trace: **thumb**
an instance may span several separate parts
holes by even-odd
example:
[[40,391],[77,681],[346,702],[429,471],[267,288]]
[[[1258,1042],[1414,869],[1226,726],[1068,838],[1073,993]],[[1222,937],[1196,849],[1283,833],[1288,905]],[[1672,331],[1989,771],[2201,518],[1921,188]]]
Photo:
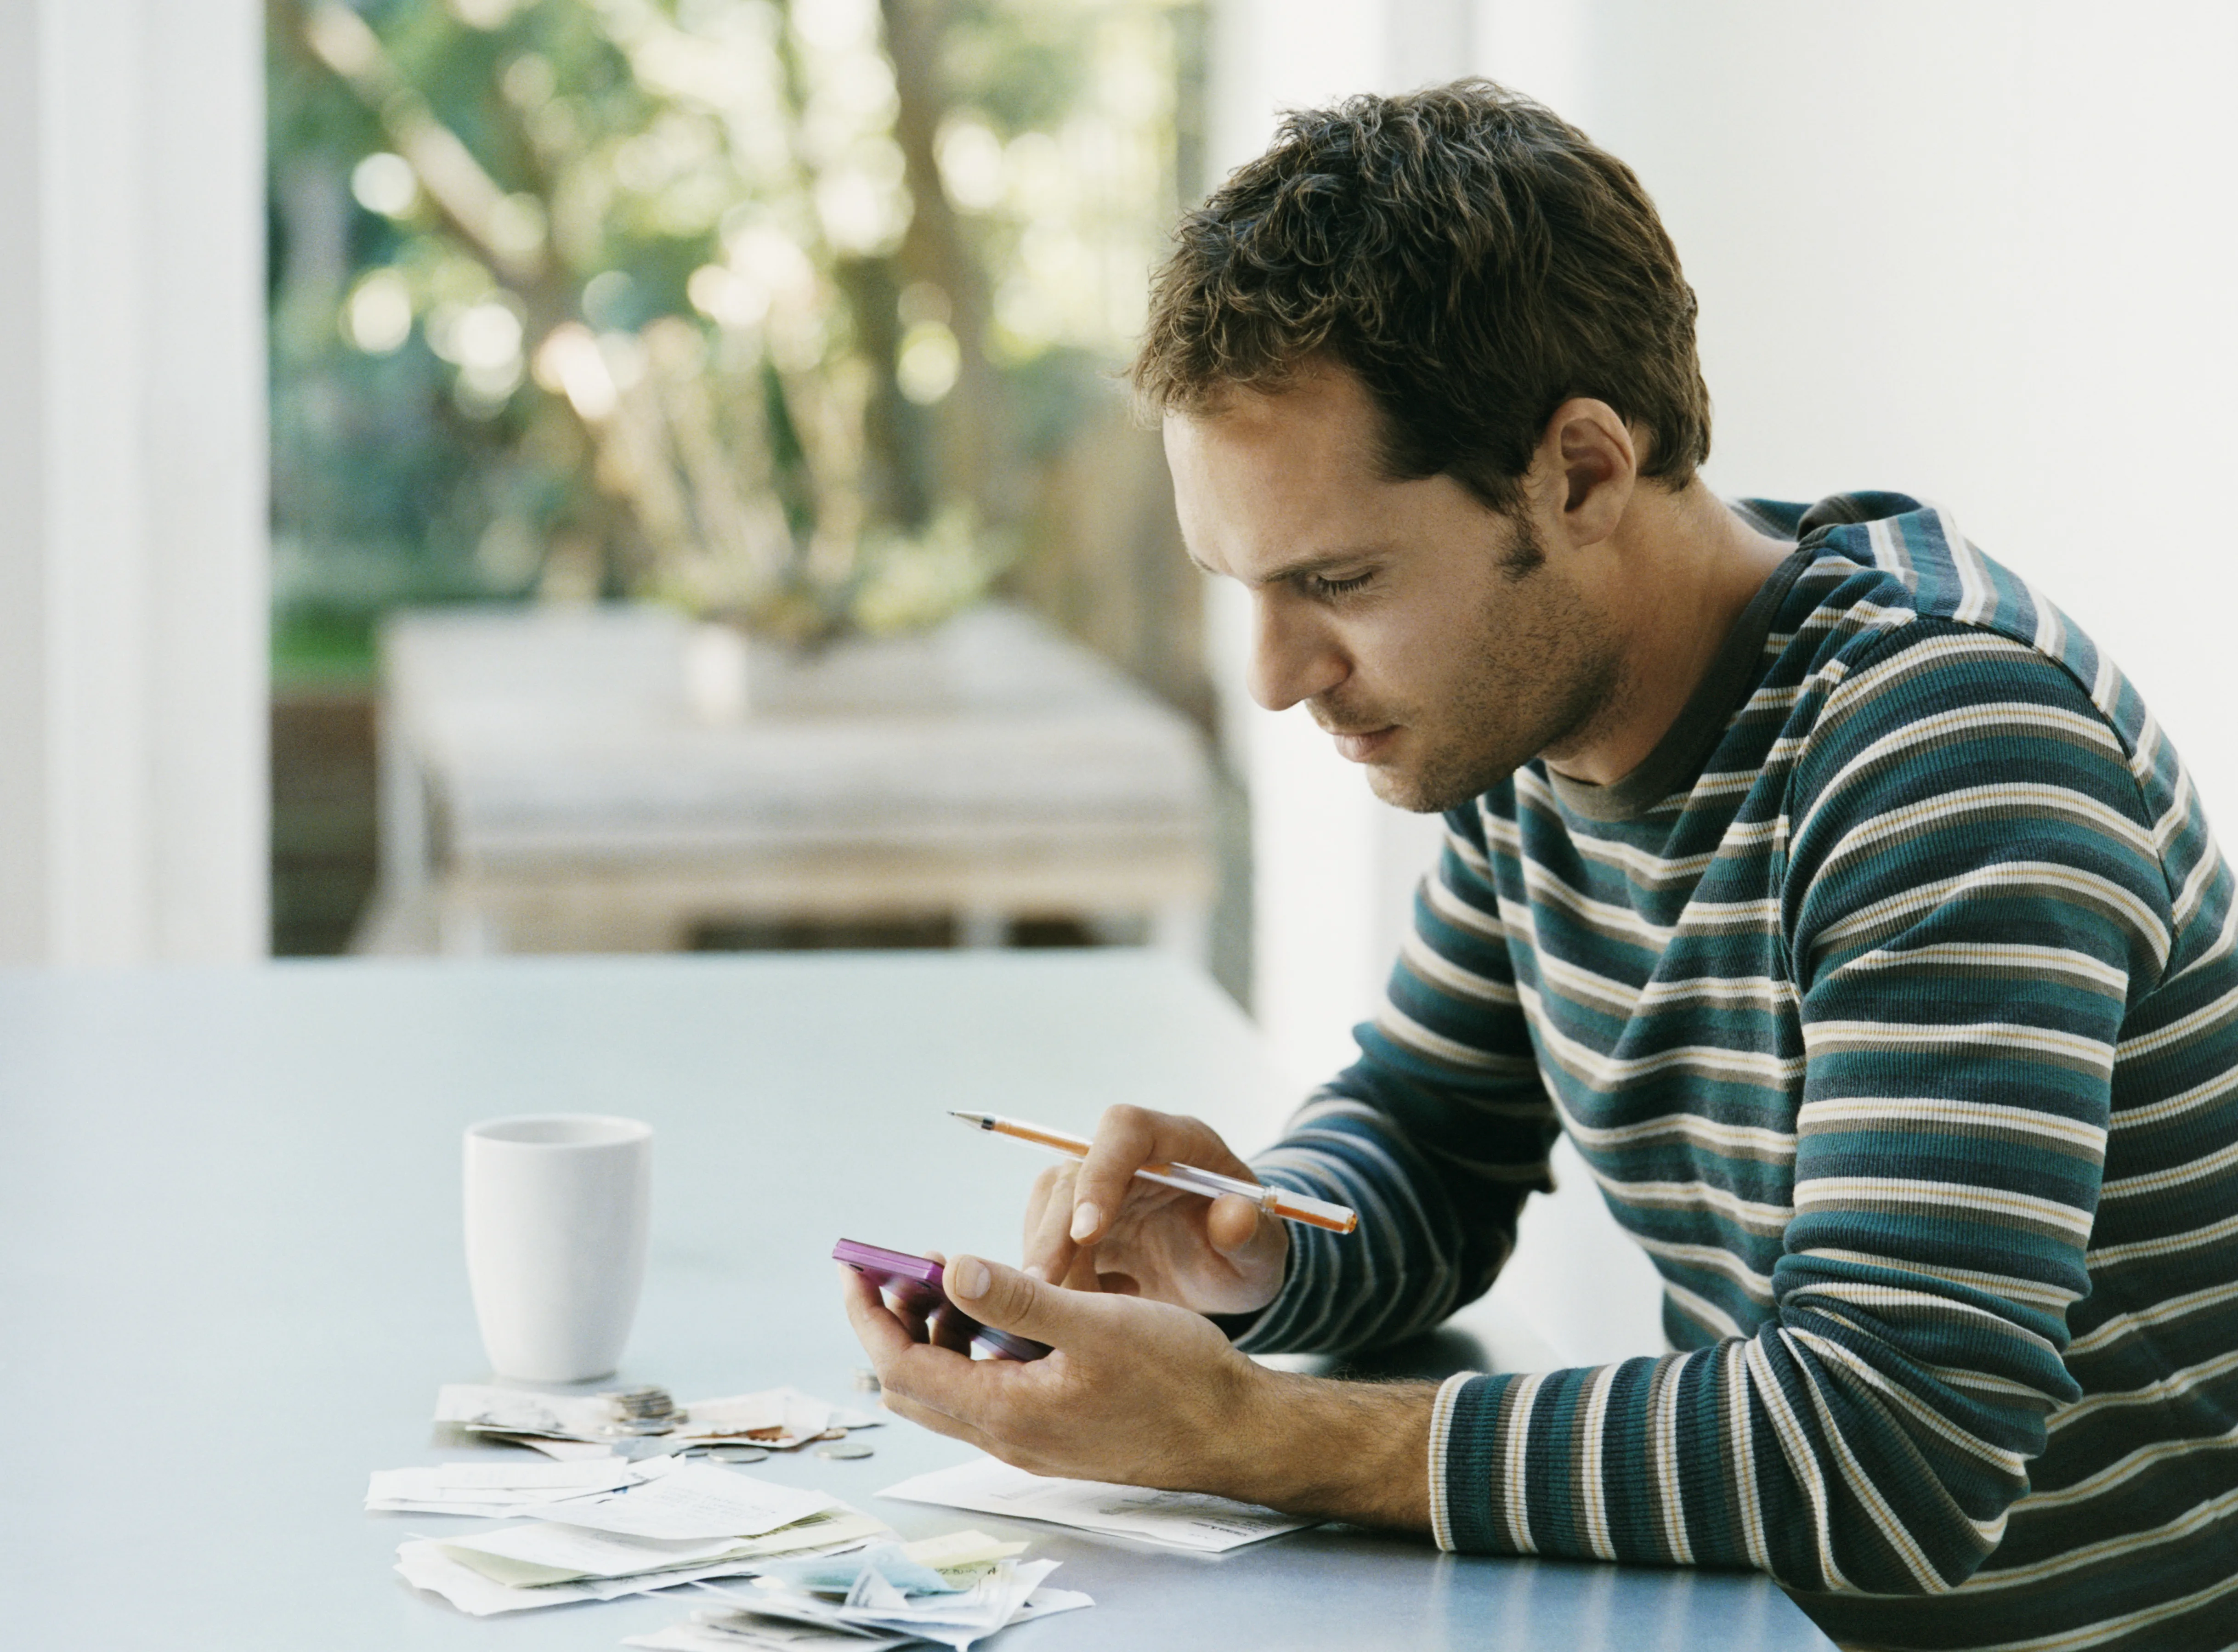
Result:
[[944,1291],[956,1304],[985,1325],[1017,1333],[1055,1346],[1063,1345],[1083,1328],[1082,1294],[1041,1281],[1017,1270],[969,1255],[961,1255],[946,1265],[944,1279]]
[[1258,1206],[1239,1195],[1224,1193],[1212,1200],[1207,1215],[1206,1233],[1214,1248],[1224,1256],[1232,1258],[1249,1246],[1259,1238],[1263,1217]]

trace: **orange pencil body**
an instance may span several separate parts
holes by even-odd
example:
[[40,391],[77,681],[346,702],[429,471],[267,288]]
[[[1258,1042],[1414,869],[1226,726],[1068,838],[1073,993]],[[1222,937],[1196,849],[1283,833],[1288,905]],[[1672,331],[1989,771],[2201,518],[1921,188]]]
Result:
[[[1231,1194],[1249,1199],[1271,1215],[1340,1233],[1350,1233],[1358,1227],[1358,1213],[1345,1206],[1182,1164],[1160,1161],[1142,1167],[1134,1173],[1148,1180],[1210,1197]],[[1093,1145],[1084,1139],[1043,1127],[992,1115],[956,1112],[950,1114],[988,1132],[1009,1135],[1076,1158],[1084,1157]]]

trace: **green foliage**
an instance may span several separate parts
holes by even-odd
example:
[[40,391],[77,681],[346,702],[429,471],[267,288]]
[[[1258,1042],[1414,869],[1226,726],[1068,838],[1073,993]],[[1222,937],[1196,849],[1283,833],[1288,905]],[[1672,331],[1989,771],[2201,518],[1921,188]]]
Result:
[[427,600],[639,594],[798,638],[928,624],[979,597],[999,574],[1021,499],[1017,473],[1052,453],[1121,357],[1173,193],[1174,8],[1129,0],[273,0],[269,37],[275,629],[282,664],[332,666],[386,606]]

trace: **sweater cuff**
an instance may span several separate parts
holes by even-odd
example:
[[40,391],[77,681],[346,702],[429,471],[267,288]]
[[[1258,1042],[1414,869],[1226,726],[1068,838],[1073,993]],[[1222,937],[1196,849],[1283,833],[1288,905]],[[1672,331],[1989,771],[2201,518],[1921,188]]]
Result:
[[1462,1371],[1447,1378],[1439,1389],[1433,1403],[1428,1444],[1428,1503],[1433,1536],[1438,1549],[1447,1553],[1455,1550],[1448,1504],[1447,1450],[1453,1410],[1463,1387],[1483,1373]]
[[1434,1403],[1430,1443],[1430,1499],[1433,1531],[1440,1549],[1476,1554],[1537,1553],[1527,1520],[1509,1507],[1526,1482],[1520,1454],[1528,1431],[1513,1414],[1520,1396],[1527,1417],[1528,1397],[1539,1380],[1527,1375],[1460,1372],[1445,1381]]

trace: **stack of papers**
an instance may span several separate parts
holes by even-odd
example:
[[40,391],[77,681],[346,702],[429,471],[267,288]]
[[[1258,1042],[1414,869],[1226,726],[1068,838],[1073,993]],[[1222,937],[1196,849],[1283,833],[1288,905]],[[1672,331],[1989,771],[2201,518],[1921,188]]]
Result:
[[620,1428],[611,1404],[600,1396],[548,1393],[475,1384],[446,1384],[439,1390],[434,1420],[487,1437],[526,1444],[562,1459],[612,1456],[618,1444],[653,1441],[660,1452],[719,1444],[750,1444],[777,1451],[794,1449],[813,1439],[882,1423],[881,1416],[830,1404],[789,1387],[692,1402],[679,1408],[676,1426],[651,1436]]
[[399,1548],[397,1569],[414,1586],[437,1593],[466,1612],[482,1616],[649,1591],[706,1577],[751,1575],[776,1556],[832,1552],[860,1545],[886,1530],[881,1523],[823,1493],[774,1485],[710,1464],[665,1459],[637,1466],[658,1471],[624,1487],[543,1504],[540,1519],[471,1536],[407,1541]]
[[956,1467],[914,1477],[884,1490],[883,1497],[1057,1524],[1092,1532],[1126,1536],[1201,1552],[1220,1552],[1318,1523],[1261,1507],[1200,1493],[1175,1492],[1085,1481],[1036,1477],[988,1456]]
[[1020,1562],[1023,1544],[1003,1543],[977,1532],[963,1532],[909,1544],[888,1543],[835,1559],[791,1562],[771,1566],[751,1591],[705,1587],[729,1605],[701,1611],[686,1622],[624,1643],[659,1652],[759,1652],[763,1649],[852,1648],[857,1652],[929,1641],[965,1651],[974,1642],[1016,1622],[1093,1604],[1085,1594],[1043,1586],[1058,1562]]

